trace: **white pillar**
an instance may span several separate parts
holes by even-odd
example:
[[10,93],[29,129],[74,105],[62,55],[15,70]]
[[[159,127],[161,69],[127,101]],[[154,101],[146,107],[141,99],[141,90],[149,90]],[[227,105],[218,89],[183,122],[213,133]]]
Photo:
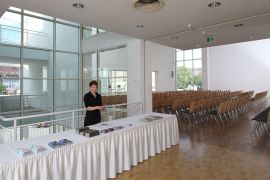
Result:
[[[135,103],[140,102],[144,105],[142,106],[145,107],[144,98],[145,100],[144,89],[144,41],[142,40],[132,40],[127,43],[128,53],[128,92],[127,101],[130,105],[130,103]],[[130,111],[129,111],[128,115],[131,115],[137,113],[132,111],[132,106],[128,107]]]

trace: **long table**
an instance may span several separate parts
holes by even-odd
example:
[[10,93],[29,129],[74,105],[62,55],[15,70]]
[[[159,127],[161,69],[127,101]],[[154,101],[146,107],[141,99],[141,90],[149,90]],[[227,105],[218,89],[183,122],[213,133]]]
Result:
[[[105,180],[109,178],[115,178],[117,174],[126,170],[130,170],[132,166],[136,166],[140,162],[147,160],[150,156],[154,156],[170,147],[179,143],[179,135],[177,118],[173,115],[150,113],[126,118],[114,121],[106,122],[106,125],[114,126],[119,125],[133,124],[133,126],[122,129],[90,138],[82,136],[73,131],[69,131],[31,139],[26,140],[0,146],[0,153],[5,153],[5,159],[0,161],[0,179],[7,180],[47,180],[51,179],[64,180],[72,180],[76,179],[83,180],[89,179],[94,180]],[[49,149],[45,152],[28,156],[23,158],[17,157],[15,153],[17,147],[29,147],[32,145],[41,145]],[[71,139],[74,143],[70,145],[56,149],[52,149],[47,146],[48,142],[64,138]],[[154,115],[163,116],[163,119],[147,122],[140,121],[147,115]],[[105,124],[99,124],[91,127],[98,129]]]

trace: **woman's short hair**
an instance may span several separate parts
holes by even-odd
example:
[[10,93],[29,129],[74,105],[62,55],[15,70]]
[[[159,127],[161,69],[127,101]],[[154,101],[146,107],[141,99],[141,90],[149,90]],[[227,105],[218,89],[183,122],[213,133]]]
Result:
[[90,87],[93,85],[94,85],[98,86],[98,82],[96,80],[92,80],[89,84],[89,88]]

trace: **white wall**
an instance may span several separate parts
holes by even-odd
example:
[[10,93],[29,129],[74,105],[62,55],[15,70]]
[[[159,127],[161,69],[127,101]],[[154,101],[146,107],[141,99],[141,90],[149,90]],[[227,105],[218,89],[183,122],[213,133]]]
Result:
[[128,70],[128,54],[127,48],[119,48],[121,49],[116,49],[108,51],[101,52],[100,55],[100,67],[101,69],[104,68],[107,70]]
[[266,90],[270,90],[270,53],[269,55],[270,47],[270,39],[262,40],[250,42],[240,43],[215,47],[208,48],[208,88],[211,89],[234,90],[254,90],[257,92]]
[[[145,53],[146,61],[151,61],[151,71],[157,71],[157,80],[156,87],[157,91],[170,91],[175,90],[175,60],[176,52],[175,48],[173,48],[151,42],[146,40],[145,49],[146,55]],[[173,76],[172,78],[171,71],[173,71]]]
[[99,34],[88,38],[83,40],[82,43],[82,52],[89,52],[97,50],[105,49],[127,44],[128,41],[133,40],[135,39],[125,36],[117,34],[110,32],[105,32],[100,34]]

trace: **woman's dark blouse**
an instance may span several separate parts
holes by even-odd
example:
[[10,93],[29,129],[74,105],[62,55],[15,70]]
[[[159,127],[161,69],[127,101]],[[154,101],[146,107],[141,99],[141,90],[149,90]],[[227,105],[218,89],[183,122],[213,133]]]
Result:
[[[101,106],[102,104],[101,95],[97,93],[96,92],[96,97],[93,96],[91,92],[88,92],[88,93],[84,95],[84,103],[86,108],[90,106],[91,107],[97,106]],[[85,121],[85,125],[91,125],[96,124],[100,122],[101,122],[101,117],[100,110],[94,110],[92,111],[87,111],[86,114]]]

